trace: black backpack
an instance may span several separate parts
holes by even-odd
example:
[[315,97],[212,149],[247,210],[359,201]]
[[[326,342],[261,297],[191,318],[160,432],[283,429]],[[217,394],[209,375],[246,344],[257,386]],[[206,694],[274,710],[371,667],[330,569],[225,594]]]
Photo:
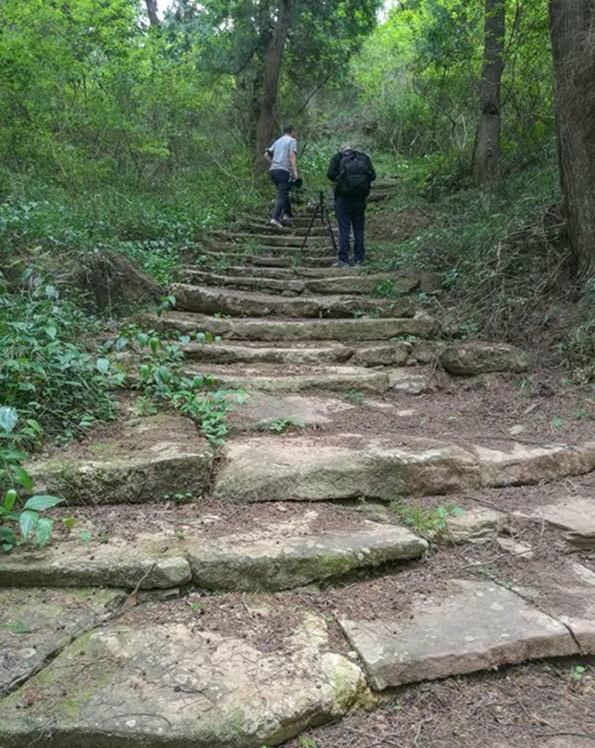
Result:
[[356,151],[352,151],[343,156],[340,161],[337,182],[337,191],[340,195],[365,197],[370,193],[371,175],[368,163],[368,159],[366,155]]

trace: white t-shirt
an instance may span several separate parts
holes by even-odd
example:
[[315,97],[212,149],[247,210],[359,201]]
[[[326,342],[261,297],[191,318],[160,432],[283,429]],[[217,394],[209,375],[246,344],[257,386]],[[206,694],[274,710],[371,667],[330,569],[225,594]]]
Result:
[[291,173],[292,169],[290,157],[290,153],[297,153],[297,140],[290,135],[285,134],[273,143],[268,150],[272,155],[272,161],[270,166],[270,170],[281,169]]

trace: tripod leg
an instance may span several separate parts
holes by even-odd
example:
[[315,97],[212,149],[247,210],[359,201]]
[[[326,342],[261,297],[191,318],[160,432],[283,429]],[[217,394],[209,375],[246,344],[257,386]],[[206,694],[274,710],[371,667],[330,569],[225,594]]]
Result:
[[[299,251],[303,252],[305,248],[311,232],[312,228],[320,210],[320,206],[318,203],[313,213],[302,244]],[[322,221],[322,214],[321,219]]]
[[338,257],[338,249],[329,213],[328,208],[324,207],[324,217],[331,241],[335,255]]

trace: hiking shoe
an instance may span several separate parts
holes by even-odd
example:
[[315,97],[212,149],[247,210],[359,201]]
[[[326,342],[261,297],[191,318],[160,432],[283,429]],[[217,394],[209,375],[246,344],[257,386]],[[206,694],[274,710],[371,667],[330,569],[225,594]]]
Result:
[[285,228],[282,223],[278,220],[273,218],[273,219],[270,220],[270,225],[274,226],[278,228],[283,229]]
[[347,267],[350,265],[346,262],[341,260],[336,260],[332,265],[332,267],[336,267],[341,268]]

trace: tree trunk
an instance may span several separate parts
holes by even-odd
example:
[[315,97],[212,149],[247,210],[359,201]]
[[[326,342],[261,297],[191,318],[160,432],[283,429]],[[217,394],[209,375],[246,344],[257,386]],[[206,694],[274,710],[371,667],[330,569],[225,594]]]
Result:
[[501,123],[500,100],[501,81],[504,65],[505,19],[505,0],[485,0],[484,49],[484,56],[480,89],[480,115],[474,159],[474,176],[476,184],[483,185],[498,177],[500,163],[500,139]]
[[262,94],[256,131],[256,153],[257,163],[261,160],[264,152],[271,142],[277,125],[275,114],[278,95],[279,80],[283,55],[292,20],[293,0],[280,0],[274,30],[266,49],[263,61]]
[[157,11],[157,0],[145,0],[148,15],[151,26],[159,26],[160,23]]
[[555,95],[559,157],[565,216],[567,220],[575,273],[580,280],[587,280],[595,275],[595,21],[595,7],[592,0],[550,0],[550,15],[555,77]]

